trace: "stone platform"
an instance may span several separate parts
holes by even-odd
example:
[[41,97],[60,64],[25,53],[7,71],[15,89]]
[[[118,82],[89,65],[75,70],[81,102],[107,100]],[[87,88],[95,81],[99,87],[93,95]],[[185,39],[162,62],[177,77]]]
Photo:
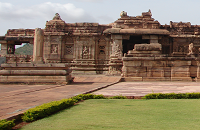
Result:
[[120,83],[110,86],[107,88],[94,92],[94,94],[102,94],[105,96],[112,96],[119,95],[126,96],[130,98],[140,98],[150,93],[185,93],[200,92],[200,84],[197,82],[120,82]]

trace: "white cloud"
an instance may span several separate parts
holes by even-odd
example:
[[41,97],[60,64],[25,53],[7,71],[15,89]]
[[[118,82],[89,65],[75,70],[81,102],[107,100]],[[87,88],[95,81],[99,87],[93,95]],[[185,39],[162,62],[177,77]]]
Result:
[[0,31],[0,36],[5,34],[6,33],[8,29],[28,28],[44,28],[45,26],[46,21],[52,20],[53,16],[54,18],[55,13],[59,13],[61,17],[66,23],[83,22],[96,22],[97,20],[89,14],[83,9],[81,8],[77,8],[74,4],[70,3],[64,4],[48,2],[39,4],[38,5],[28,6],[19,6],[9,3],[4,3],[0,2],[0,24],[1,22]]
[[77,0],[75,1],[87,2],[102,2],[104,0]]
[[88,14],[81,8],[79,8],[75,7],[75,5],[70,3],[64,4],[54,3],[48,2],[37,5],[36,5],[29,7],[23,7],[15,6],[9,3],[1,3],[0,1],[0,20],[7,20],[5,21],[14,20],[19,21],[21,20],[36,19],[51,20],[56,12],[60,14],[61,18],[67,22],[84,22],[86,21],[91,22],[96,20]]

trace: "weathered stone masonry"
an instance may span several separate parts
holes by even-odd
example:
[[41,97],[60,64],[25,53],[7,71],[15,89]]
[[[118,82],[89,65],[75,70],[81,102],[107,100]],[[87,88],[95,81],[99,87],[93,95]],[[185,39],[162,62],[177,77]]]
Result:
[[[157,80],[166,81],[199,81],[200,74],[199,73],[200,31],[200,25],[191,25],[191,23],[175,22],[170,21],[170,25],[162,25],[157,21],[152,18],[151,10],[145,12],[140,16],[133,17],[127,15],[127,13],[123,11],[120,15],[122,17],[111,24],[105,25],[101,25],[97,23],[65,23],[57,13],[52,20],[46,22],[46,26],[45,29],[9,29],[6,35],[0,37],[1,49],[1,56],[6,57],[7,64],[32,63],[36,62],[46,64],[52,64],[57,63],[70,65],[74,74],[97,74],[120,75],[127,81],[153,81]],[[15,45],[19,45],[22,43],[29,43],[34,44],[34,56],[14,55]],[[37,46],[35,43],[37,40]]]

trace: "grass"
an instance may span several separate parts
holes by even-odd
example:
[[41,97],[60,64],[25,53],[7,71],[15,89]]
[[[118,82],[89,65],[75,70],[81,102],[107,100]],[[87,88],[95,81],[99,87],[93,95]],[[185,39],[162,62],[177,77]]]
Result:
[[53,130],[57,129],[68,130],[84,130],[88,129],[101,130],[107,129],[112,130],[128,130],[132,129],[137,130],[173,130],[180,129],[182,130],[195,129],[193,130],[200,129],[200,99],[165,99],[143,100],[117,99],[91,99],[80,103],[77,105],[46,118],[39,120],[28,125],[19,130]]

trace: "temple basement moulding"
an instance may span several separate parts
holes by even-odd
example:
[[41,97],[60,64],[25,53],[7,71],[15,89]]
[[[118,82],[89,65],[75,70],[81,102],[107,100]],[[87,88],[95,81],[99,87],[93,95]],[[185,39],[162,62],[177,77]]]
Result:
[[[49,66],[54,66],[50,70],[56,69],[56,65],[60,65],[62,69],[57,69],[62,71],[67,65],[71,68],[73,74],[94,74],[117,75],[121,75],[124,81],[200,81],[200,55],[200,25],[193,25],[189,22],[172,22],[171,20],[169,25],[162,25],[152,17],[150,9],[148,12],[144,12],[141,16],[128,16],[127,12],[121,11],[120,18],[113,23],[107,25],[103,25],[96,23],[65,23],[57,12],[52,20],[46,22],[46,27],[43,29],[38,28],[34,29],[9,29],[5,35],[0,37],[1,49],[1,57],[5,57],[5,63],[1,65],[0,75],[12,76],[11,75],[16,72],[12,67],[18,70],[23,70],[23,66],[31,66],[31,67],[44,65]],[[34,44],[33,56],[27,55],[15,55],[15,45],[20,45],[23,43],[27,43]],[[65,72],[55,72],[58,75],[63,76]],[[4,70],[13,70],[13,72],[8,71],[6,75]],[[53,72],[48,72],[52,74]]]

